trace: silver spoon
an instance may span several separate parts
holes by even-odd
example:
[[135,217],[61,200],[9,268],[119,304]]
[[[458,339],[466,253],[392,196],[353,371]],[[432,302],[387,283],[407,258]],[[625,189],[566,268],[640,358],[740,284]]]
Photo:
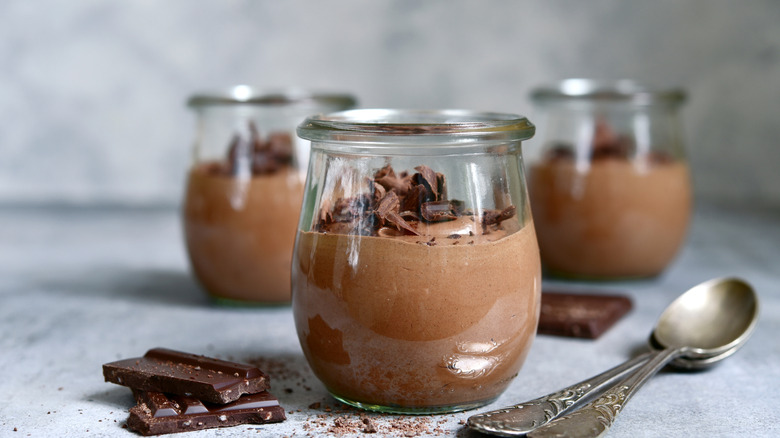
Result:
[[[500,409],[474,415],[468,419],[467,426],[480,432],[500,436],[523,436],[565,414],[579,408],[587,401],[647,362],[653,352],[647,352],[598,375],[555,392],[530,401]],[[737,348],[733,348],[718,355],[704,358],[695,358],[679,357],[670,364],[676,368],[691,370],[704,369],[733,354]],[[650,346],[656,349],[664,349],[656,344],[651,335]]]
[[[522,436],[577,408],[590,398],[644,364],[653,356],[654,352],[648,352],[591,378],[534,400],[505,408],[476,415],[469,418],[467,423],[470,428],[486,433],[503,436]],[[710,355],[689,357],[681,356],[672,361],[673,366],[686,369],[700,369],[705,368],[733,354],[743,343],[739,343],[724,351]],[[733,280],[711,280],[696,287],[701,288],[724,284]],[[652,347],[661,350],[665,348],[655,340],[655,330],[649,339]],[[744,284],[739,279],[734,281]]]
[[653,351],[649,360],[626,379],[613,386],[592,402],[571,414],[559,418],[529,433],[528,438],[563,437],[599,437],[604,435],[614,422],[619,412],[642,385],[668,363],[684,358],[703,360],[708,366],[731,355],[746,342],[758,322],[758,298],[750,285],[739,279],[729,278],[711,280],[695,286],[674,301],[662,314],[650,339],[664,349]]

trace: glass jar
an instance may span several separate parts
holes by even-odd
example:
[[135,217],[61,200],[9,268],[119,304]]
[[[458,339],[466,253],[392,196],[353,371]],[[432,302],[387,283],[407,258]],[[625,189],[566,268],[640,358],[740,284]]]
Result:
[[654,90],[631,81],[604,83],[581,79],[569,79],[553,87],[537,88],[531,96],[539,111],[539,147],[531,147],[528,155],[530,196],[545,273],[555,276],[601,280],[625,279],[655,276],[663,271],[683,244],[691,215],[692,193],[689,168],[684,149],[682,127],[678,113],[685,94],[678,90]]
[[206,291],[219,302],[235,304],[281,304],[290,302],[290,264],[309,154],[309,143],[296,137],[295,128],[307,115],[352,108],[356,101],[348,95],[293,92],[262,94],[247,86],[237,86],[223,93],[193,95],[187,103],[197,114],[197,128],[193,153],[193,163],[189,172],[183,208],[183,225],[187,249],[193,272]]
[[474,408],[493,401],[518,373],[535,335],[540,308],[541,265],[525,187],[520,142],[533,136],[534,128],[525,118],[516,115],[453,111],[355,110],[308,118],[298,129],[299,136],[312,141],[312,153],[293,260],[293,313],[301,346],[314,372],[336,399],[353,406],[377,411],[403,413],[440,413]]

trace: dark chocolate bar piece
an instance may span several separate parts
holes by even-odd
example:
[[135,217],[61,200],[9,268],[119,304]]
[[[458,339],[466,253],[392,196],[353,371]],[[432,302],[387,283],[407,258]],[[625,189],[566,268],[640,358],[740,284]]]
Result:
[[128,428],[146,436],[192,431],[211,428],[233,426],[241,424],[259,424],[279,422],[286,420],[284,409],[280,406],[276,397],[265,391],[241,396],[238,400],[225,404],[217,404],[205,403],[193,397],[187,396],[165,394],[160,392],[133,390],[139,405],[131,408],[127,424]]
[[106,381],[145,391],[151,391],[190,396],[213,403],[226,403],[237,400],[242,394],[258,393],[270,388],[268,376],[254,366],[236,363],[160,348],[150,350],[142,357],[117,361],[103,365],[103,373]]
[[568,293],[543,291],[542,295],[540,319],[537,333],[552,335],[596,339],[604,333],[632,308],[632,302],[628,297],[620,295],[611,295]]

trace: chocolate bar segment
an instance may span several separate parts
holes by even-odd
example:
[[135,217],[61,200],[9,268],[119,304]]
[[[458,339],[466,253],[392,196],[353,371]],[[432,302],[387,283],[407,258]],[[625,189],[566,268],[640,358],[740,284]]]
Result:
[[106,381],[141,390],[167,393],[190,396],[205,401],[222,404],[237,400],[243,394],[257,393],[270,388],[268,376],[255,367],[161,348],[150,349],[143,357],[117,361],[103,365],[103,373]]
[[627,296],[618,295],[583,294],[544,291],[542,295],[540,320],[537,333],[552,335],[596,339],[604,333],[632,308],[632,302]]
[[138,405],[130,409],[130,414],[127,423],[128,428],[146,436],[174,433],[244,424],[260,424],[280,422],[286,419],[284,410],[274,396],[265,391],[255,394],[243,395],[236,401],[221,405],[205,403],[191,396],[172,395],[159,392],[133,390]]

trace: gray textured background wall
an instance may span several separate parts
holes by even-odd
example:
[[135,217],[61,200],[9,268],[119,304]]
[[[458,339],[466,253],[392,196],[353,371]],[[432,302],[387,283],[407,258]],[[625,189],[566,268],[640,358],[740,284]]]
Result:
[[77,202],[177,203],[181,194],[194,122],[182,103],[192,91],[242,83],[268,88],[291,86],[350,91],[360,98],[363,107],[453,107],[518,112],[534,117],[526,96],[532,86],[566,77],[629,78],[685,87],[692,97],[684,112],[697,195],[701,198],[762,201],[780,205],[780,4],[777,0],[729,1],[476,1],[454,0],[408,1],[243,1],[167,0],[107,1],[93,0],[49,1],[6,0],[0,3],[0,202]]

